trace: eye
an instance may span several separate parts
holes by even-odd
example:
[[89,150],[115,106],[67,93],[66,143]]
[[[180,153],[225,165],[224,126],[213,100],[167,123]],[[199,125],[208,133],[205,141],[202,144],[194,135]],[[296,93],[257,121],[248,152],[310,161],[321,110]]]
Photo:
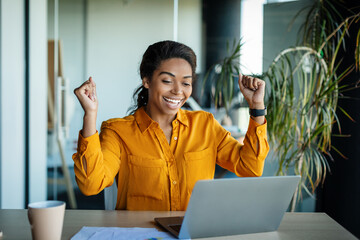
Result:
[[163,83],[171,83],[171,81],[166,79],[162,80]]
[[191,86],[191,83],[185,82],[182,84],[185,86]]

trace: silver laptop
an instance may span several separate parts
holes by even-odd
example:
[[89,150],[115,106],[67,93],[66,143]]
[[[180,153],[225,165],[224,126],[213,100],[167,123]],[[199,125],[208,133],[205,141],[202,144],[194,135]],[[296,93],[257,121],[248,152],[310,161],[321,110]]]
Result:
[[301,176],[276,176],[277,177],[241,178],[222,179],[212,180],[202,180],[197,182],[194,188],[184,217],[155,218],[155,222],[180,239],[210,237],[276,231],[279,226],[284,214],[288,207],[292,197],[299,182]]

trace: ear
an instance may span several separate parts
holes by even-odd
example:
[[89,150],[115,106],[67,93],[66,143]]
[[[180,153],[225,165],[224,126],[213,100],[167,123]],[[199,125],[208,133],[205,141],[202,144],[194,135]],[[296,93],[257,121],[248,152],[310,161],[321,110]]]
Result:
[[142,80],[142,85],[147,89],[149,89],[150,85],[150,82],[148,78],[146,77],[145,76]]

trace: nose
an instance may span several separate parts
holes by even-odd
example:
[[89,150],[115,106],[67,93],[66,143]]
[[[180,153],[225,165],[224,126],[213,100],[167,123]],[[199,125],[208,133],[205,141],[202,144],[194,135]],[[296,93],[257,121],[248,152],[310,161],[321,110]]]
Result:
[[172,91],[171,89],[171,93],[175,94],[176,95],[181,94],[182,92],[182,90],[181,83],[176,82],[173,86]]

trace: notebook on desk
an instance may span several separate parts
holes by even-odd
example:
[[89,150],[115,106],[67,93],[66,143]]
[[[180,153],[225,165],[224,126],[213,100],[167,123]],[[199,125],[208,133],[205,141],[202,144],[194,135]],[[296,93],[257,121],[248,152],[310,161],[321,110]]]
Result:
[[180,239],[209,237],[244,234],[253,233],[275,231],[277,230],[284,214],[288,207],[301,176],[278,176],[276,177],[244,178],[221,179],[211,180],[202,180],[197,182],[194,188],[184,217],[154,218],[155,222]]

